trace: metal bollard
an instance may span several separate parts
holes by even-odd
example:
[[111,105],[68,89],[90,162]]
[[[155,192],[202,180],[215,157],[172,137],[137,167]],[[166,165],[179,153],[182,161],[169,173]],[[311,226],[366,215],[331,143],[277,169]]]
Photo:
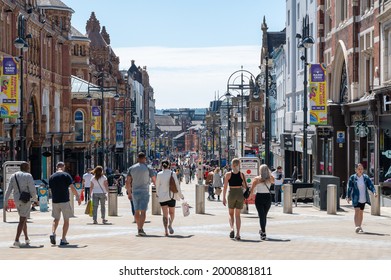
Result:
[[337,185],[333,184],[328,184],[327,187],[327,214],[331,214],[336,215],[337,211]]
[[74,212],[74,205],[75,197],[71,189],[69,189],[69,194],[71,209],[72,213],[72,217],[75,217]]
[[108,202],[108,216],[118,216],[118,188],[116,187],[109,187]]
[[160,203],[159,203],[156,191],[156,187],[154,185],[152,188],[152,215],[161,215],[161,210]]
[[381,186],[379,185],[375,185],[375,191],[377,195],[377,197],[374,196],[373,193],[370,193],[371,199],[371,215],[378,216],[382,215],[381,214],[381,193]]
[[195,190],[196,192],[196,214],[204,214],[205,212],[205,189],[204,185],[200,184],[196,184]]
[[293,186],[290,184],[284,184],[282,187],[284,195],[283,198],[283,213],[288,214],[292,214],[292,208],[293,192]]

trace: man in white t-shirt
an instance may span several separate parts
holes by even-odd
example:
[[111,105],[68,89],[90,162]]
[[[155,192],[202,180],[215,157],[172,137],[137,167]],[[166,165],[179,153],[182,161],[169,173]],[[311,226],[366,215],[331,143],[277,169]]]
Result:
[[274,188],[275,194],[275,200],[274,200],[276,207],[280,202],[280,197],[281,187],[282,187],[285,176],[281,166],[278,166],[276,170],[272,172],[273,177],[275,178]]
[[92,168],[88,168],[83,176],[82,182],[82,186],[84,191],[85,197],[85,205],[90,199],[90,190],[91,180],[93,176],[92,172]]

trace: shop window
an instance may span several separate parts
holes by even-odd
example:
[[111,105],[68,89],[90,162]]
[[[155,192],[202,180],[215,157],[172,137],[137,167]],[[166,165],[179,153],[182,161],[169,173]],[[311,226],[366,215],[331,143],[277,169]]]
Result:
[[75,120],[74,118],[75,124],[75,141],[78,142],[83,142],[84,140],[84,115],[82,111],[79,110],[75,112]]

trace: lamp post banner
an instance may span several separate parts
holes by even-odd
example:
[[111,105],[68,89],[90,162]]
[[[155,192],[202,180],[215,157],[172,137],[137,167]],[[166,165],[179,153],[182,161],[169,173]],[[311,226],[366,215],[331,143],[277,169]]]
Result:
[[310,67],[310,73],[309,86],[308,93],[309,91],[310,109],[309,107],[310,115],[310,125],[327,125],[327,102],[326,79],[326,71],[324,66],[320,64],[311,64]]
[[124,148],[124,123],[122,122],[116,122],[116,148]]
[[13,57],[0,57],[1,64],[0,71],[0,89],[1,87],[0,95],[0,118],[19,118],[19,101],[18,101],[20,97],[19,82],[18,65]]
[[91,115],[92,124],[91,127],[91,141],[101,141],[101,110],[99,106],[92,106]]

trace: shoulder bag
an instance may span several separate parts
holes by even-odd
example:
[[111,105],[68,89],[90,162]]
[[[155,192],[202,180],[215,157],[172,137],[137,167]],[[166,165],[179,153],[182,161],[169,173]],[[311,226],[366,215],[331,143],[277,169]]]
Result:
[[241,177],[245,186],[245,191],[244,189],[243,195],[245,199],[248,199],[250,195],[250,187],[248,187],[247,182],[246,182],[242,172],[241,173]]
[[29,192],[24,192],[26,191],[21,192],[20,189],[19,184],[17,179],[17,175],[15,173],[15,178],[17,185],[20,195],[19,200],[23,202],[24,203],[26,203],[30,201],[31,195]]
[[175,193],[178,193],[178,191],[175,181],[173,177],[173,172],[171,172],[169,183],[169,191],[173,193],[173,197],[171,198],[173,198]]

